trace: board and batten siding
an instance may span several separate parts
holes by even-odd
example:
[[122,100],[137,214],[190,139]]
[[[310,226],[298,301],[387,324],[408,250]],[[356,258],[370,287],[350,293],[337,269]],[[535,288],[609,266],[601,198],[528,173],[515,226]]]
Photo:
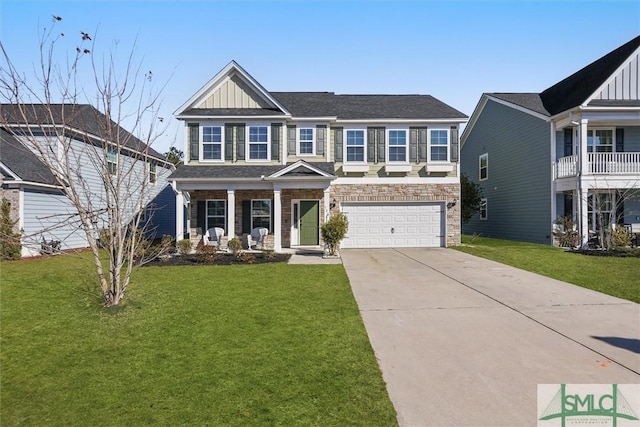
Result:
[[266,102],[241,79],[236,75],[228,79],[210,96],[202,101],[197,108],[268,108],[272,106]]
[[605,100],[636,100],[640,99],[640,56],[636,53],[602,90],[595,98]]
[[[551,243],[551,225],[550,220],[551,198],[551,173],[550,126],[545,120],[496,102],[488,100],[473,128],[467,138],[461,152],[461,171],[471,180],[481,185],[484,196],[488,201],[488,220],[480,220],[479,214],[474,215],[470,222],[462,225],[463,234],[477,233],[483,236],[540,243]],[[479,156],[488,153],[488,180],[479,181]]]
[[23,218],[23,247],[22,252],[23,256],[31,256],[39,254],[41,248],[40,243],[44,237],[47,241],[56,240],[61,241],[61,250],[89,247],[76,210],[66,197],[59,193],[48,192],[29,189],[24,189]]

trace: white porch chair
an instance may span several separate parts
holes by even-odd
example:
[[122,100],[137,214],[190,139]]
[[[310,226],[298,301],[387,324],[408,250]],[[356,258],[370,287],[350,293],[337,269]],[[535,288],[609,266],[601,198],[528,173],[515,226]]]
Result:
[[269,232],[267,228],[262,227],[258,227],[253,229],[249,235],[247,235],[247,245],[250,250],[255,245],[255,249],[259,249],[261,250],[265,248],[266,238]]
[[224,234],[224,229],[219,227],[215,227],[207,230],[203,237],[203,242],[205,246],[215,246],[219,247],[221,243],[221,239]]

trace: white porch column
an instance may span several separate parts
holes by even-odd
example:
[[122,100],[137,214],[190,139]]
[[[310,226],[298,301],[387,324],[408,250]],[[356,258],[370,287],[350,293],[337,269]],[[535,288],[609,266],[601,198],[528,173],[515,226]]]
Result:
[[231,189],[232,190],[227,190],[227,228],[226,232],[229,240],[235,237],[235,190]]
[[578,213],[579,228],[581,241],[582,243],[586,243],[589,239],[588,226],[588,198],[587,200],[588,189],[584,189],[584,183],[582,178],[585,174],[589,174],[588,163],[588,131],[588,119],[581,119],[579,123],[577,145],[579,148],[579,159],[577,179]]
[[324,191],[323,204],[324,202],[324,214],[325,212],[324,218],[324,222],[325,222],[329,219],[330,215],[330,190],[328,186]]
[[274,251],[278,252],[282,250],[282,238],[281,234],[282,230],[281,221],[282,223],[281,200],[281,189],[274,189],[273,193],[274,195],[274,222],[273,226],[274,242]]
[[176,242],[184,239],[184,197],[182,191],[176,191],[176,213],[175,218],[176,224],[175,222],[176,230]]

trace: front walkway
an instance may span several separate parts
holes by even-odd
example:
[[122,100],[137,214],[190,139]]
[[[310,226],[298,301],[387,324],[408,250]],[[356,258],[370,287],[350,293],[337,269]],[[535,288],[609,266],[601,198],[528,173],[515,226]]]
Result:
[[382,249],[378,250],[343,250],[341,254],[356,299],[401,426],[531,426],[537,423],[537,384],[635,384],[640,382],[640,305],[449,249]]
[[281,252],[293,254],[287,264],[338,264],[342,263],[341,258],[323,258],[324,251],[322,249],[290,248],[283,248]]

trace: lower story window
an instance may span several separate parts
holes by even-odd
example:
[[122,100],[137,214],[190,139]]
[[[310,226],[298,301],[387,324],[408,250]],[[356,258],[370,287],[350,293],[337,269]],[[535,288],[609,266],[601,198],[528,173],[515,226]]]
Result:
[[488,205],[486,197],[481,199],[479,214],[480,212],[480,219],[483,220],[487,220],[488,218]]
[[221,228],[226,229],[226,200],[207,200],[207,229],[217,227]]
[[271,200],[252,200],[251,209],[251,228],[266,228],[271,232]]
[[589,230],[596,231],[608,228],[612,223],[616,224],[616,209],[614,208],[615,194],[609,193],[592,193],[588,195],[588,224]]

